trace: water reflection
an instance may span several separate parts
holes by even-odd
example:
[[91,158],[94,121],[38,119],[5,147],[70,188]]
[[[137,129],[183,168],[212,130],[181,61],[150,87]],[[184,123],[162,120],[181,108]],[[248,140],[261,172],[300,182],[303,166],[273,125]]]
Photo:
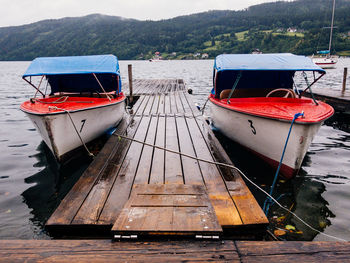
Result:
[[46,234],[44,228],[45,223],[64,197],[79,178],[90,162],[89,159],[81,155],[81,158],[76,159],[62,166],[58,164],[50,150],[42,140],[37,149],[37,153],[29,158],[36,158],[36,163],[32,166],[37,167],[43,167],[40,171],[24,179],[25,183],[31,185],[31,186],[22,193],[24,203],[30,208],[31,217],[29,218],[34,227],[34,234],[41,237]]

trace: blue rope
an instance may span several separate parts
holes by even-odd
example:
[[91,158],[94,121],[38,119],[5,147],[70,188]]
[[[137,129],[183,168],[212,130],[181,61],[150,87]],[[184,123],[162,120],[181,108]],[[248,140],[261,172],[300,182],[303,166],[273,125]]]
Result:
[[[287,138],[285,143],[281,158],[277,169],[275,175],[270,191],[270,196],[272,196],[278,176],[282,163],[287,146],[291,132],[293,125],[296,119],[304,115],[303,111],[302,113],[296,113],[291,123]],[[267,215],[271,204],[273,203],[271,198],[269,197],[267,197],[264,203],[263,210],[266,215]]]

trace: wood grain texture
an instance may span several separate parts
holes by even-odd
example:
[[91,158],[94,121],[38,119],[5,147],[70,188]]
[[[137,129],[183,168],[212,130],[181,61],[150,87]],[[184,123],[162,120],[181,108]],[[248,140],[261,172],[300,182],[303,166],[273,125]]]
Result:
[[112,228],[112,234],[127,235],[135,234],[143,236],[156,235],[168,235],[173,236],[178,235],[182,236],[186,235],[194,238],[196,234],[209,235],[218,235],[222,233],[222,229],[218,222],[214,211],[203,186],[170,184],[162,185],[134,185],[131,197],[125,205]]
[[236,245],[243,263],[248,262],[272,262],[270,263],[279,262],[309,262],[313,263],[326,262],[350,262],[350,242],[301,242],[297,241],[291,242],[254,242],[236,241]]
[[108,240],[14,240],[0,240],[0,262],[73,262],[77,263],[84,262],[178,262],[235,262],[240,263],[239,258],[233,241],[218,242],[216,241],[202,241],[198,242],[180,241],[152,242],[112,242]]

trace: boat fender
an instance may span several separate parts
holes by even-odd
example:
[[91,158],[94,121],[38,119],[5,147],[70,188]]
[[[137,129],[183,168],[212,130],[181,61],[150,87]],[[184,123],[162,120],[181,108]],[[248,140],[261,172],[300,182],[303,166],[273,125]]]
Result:
[[35,99],[34,98],[30,98],[30,102],[33,104],[35,104]]

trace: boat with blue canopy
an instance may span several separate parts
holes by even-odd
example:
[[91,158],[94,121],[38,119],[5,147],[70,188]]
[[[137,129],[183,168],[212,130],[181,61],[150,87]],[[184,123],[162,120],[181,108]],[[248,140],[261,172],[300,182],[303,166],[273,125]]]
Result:
[[21,104],[21,110],[27,114],[41,135],[45,142],[59,161],[65,160],[71,151],[83,145],[91,155],[86,143],[98,137],[111,128],[116,126],[122,118],[124,113],[125,96],[122,91],[122,86],[118,58],[113,55],[94,55],[89,56],[49,57],[42,57],[34,59],[24,74],[22,78],[36,90],[33,97]]
[[[220,130],[223,134],[247,148],[262,158],[272,166],[277,168],[281,159],[282,151],[284,156],[280,171],[284,177],[291,178],[297,174],[308,148],[317,132],[324,121],[333,115],[334,111],[332,107],[325,103],[317,101],[313,98],[307,98],[302,95],[307,90],[312,94],[311,88],[326,72],[321,68],[313,63],[310,58],[286,53],[282,54],[226,54],[220,55],[215,59],[213,77],[213,88],[209,98],[211,103],[212,121],[214,126]],[[297,71],[304,77],[305,88],[300,90],[300,85],[296,83],[295,78]],[[284,145],[288,146],[283,152]],[[287,134],[291,128],[290,136]],[[285,142],[288,135],[289,141]],[[308,77],[313,77],[310,81]]]

